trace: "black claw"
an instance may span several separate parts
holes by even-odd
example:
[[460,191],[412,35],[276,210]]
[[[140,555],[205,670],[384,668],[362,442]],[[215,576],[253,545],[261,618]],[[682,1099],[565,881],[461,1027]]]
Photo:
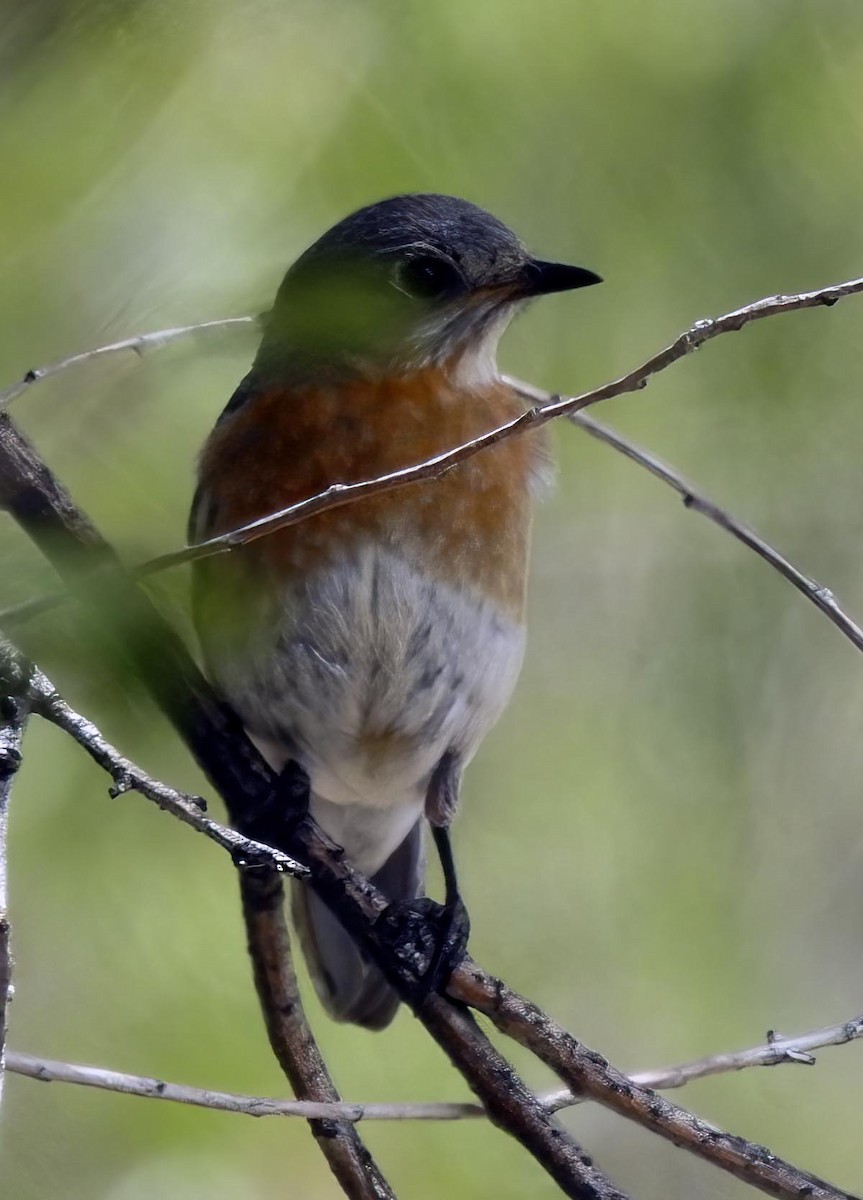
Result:
[[465,957],[470,933],[470,918],[463,902],[459,896],[454,903],[445,905],[443,911],[444,931],[429,973],[429,991],[443,992],[450,977]]
[[375,930],[402,965],[408,969],[412,1003],[418,1008],[431,994],[442,992],[452,973],[465,956],[470,929],[470,923],[466,908],[460,898],[453,904],[442,905],[426,897],[408,902],[391,903],[376,921]]
[[[432,834],[439,854],[445,885],[445,903],[441,905],[427,898],[390,904],[378,922],[396,955],[410,968],[413,979],[413,1002],[418,1008],[431,993],[442,993],[452,973],[465,957],[470,928],[468,913],[459,892],[448,827],[432,823]],[[457,798],[458,777],[453,774],[459,769],[459,759],[454,755],[445,755],[429,789],[439,801],[442,787],[451,788],[453,797]]]

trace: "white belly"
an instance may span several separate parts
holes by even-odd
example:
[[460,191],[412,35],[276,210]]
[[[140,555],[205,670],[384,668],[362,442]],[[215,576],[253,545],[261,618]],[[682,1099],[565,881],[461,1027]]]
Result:
[[[353,812],[336,813],[340,807],[364,810],[357,816],[383,853],[378,834],[370,828],[370,809],[381,810],[381,823],[393,832],[384,839],[394,849],[421,811],[430,774],[446,751],[454,751],[466,764],[509,700],[521,665],[524,645],[524,629],[476,595],[424,577],[405,558],[369,547],[335,567],[324,570],[284,597],[284,615],[240,664],[222,664],[218,680],[267,757],[278,767],[293,756],[308,770],[323,827],[344,845],[357,841],[333,826],[354,824]],[[357,845],[352,846],[354,860],[360,865]]]

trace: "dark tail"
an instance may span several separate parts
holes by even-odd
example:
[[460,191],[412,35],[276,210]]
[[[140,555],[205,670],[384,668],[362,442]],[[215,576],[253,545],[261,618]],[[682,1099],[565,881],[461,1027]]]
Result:
[[[357,1024],[370,1029],[382,1029],[392,1021],[400,1000],[377,969],[365,959],[350,936],[322,900],[307,886],[295,881],[292,887],[292,910],[294,921],[316,990],[324,1006],[334,1019]],[[371,881],[391,900],[411,900],[422,894],[425,870],[422,831],[422,821],[418,821],[407,836]]]

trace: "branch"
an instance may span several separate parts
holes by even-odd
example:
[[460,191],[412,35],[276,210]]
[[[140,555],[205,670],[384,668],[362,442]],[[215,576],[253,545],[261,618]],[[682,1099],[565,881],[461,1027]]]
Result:
[[[328,901],[344,887],[343,903],[336,908],[340,916],[383,968],[400,995],[446,1053],[482,1103],[482,1111],[496,1124],[518,1139],[556,1181],[565,1195],[582,1200],[627,1200],[551,1117],[549,1110],[530,1091],[468,1013],[441,996],[430,996],[418,1007],[411,967],[387,954],[374,925],[387,906],[387,899],[346,863],[340,862],[342,853],[308,816],[295,822],[291,820],[291,802],[282,789],[276,823],[288,818],[294,828],[297,845],[313,857],[312,882]],[[253,930],[261,919],[284,922],[281,881],[261,873],[243,876],[244,908],[248,929]],[[273,1034],[285,1006],[280,988],[261,975],[261,962],[267,968],[266,959],[255,959],[255,973],[260,995],[272,998],[263,1005],[273,1048],[279,1053]]]
[[31,710],[61,729],[88,753],[92,759],[110,775],[113,781],[110,793],[114,798],[130,790],[138,792],[197,831],[202,833],[228,852],[238,867],[269,867],[276,871],[303,877],[309,873],[304,866],[284,853],[247,837],[207,817],[205,800],[179,791],[151,777],[108,742],[93,723],[70,707],[43,672],[26,662],[10,644],[0,637],[0,678],[13,671],[26,671],[28,680],[27,695]]
[[[759,1146],[718,1129],[632,1081],[603,1058],[579,1042],[536,1007],[467,957],[454,971],[445,989],[449,997],[488,1016],[501,1031],[529,1049],[563,1078],[572,1091],[580,1092],[769,1194],[795,1200],[802,1194],[825,1200],[847,1200],[848,1194],[797,1168]],[[380,938],[376,922],[387,903],[383,895],[336,853],[337,848],[309,818],[291,823],[290,850],[310,866],[313,886],[372,958],[422,1021],[426,1007],[416,1008],[410,985],[411,956],[403,946],[395,963]],[[267,839],[280,845],[278,830],[270,827]],[[405,964],[410,968],[406,987]]]
[[638,1085],[562,1028],[535,1005],[468,962],[451,979],[448,990],[454,997],[486,1014],[499,1030],[529,1049],[566,1082],[571,1090],[595,1101],[771,1195],[790,1199],[805,1195],[815,1200],[856,1200],[852,1195],[786,1162],[762,1146],[749,1143],[710,1124],[647,1088]]
[[[764,1048],[742,1052],[738,1055],[719,1056],[678,1067],[668,1069],[663,1072],[637,1076],[630,1080],[630,1084],[645,1084],[649,1086],[681,1086],[686,1081],[700,1075],[716,1073],[720,1070],[738,1069],[757,1062],[798,1061],[804,1051],[820,1045],[841,1043],[859,1035],[863,1030],[863,1019],[819,1030],[791,1039],[775,1039]],[[247,920],[250,913],[257,914],[256,920],[268,919],[268,910],[277,913],[283,927],[281,884],[276,880],[277,892],[271,892],[269,904],[264,904],[261,893],[266,886],[266,876],[270,876],[270,887],[273,879],[269,871],[244,876],[246,886],[255,889],[258,894],[251,905],[246,906]],[[280,984],[274,991],[276,1003],[273,1009],[283,1017],[293,1018],[295,1005],[299,1003],[293,973],[290,971],[288,987]],[[367,917],[373,920],[386,901],[373,895],[365,882],[348,877],[349,887],[359,888],[360,903],[367,911]],[[256,969],[263,960],[267,972],[281,973],[283,961],[290,961],[286,954],[279,953],[275,952],[256,959]],[[556,1109],[574,1101],[570,1093],[553,1093],[542,1101],[547,1108]],[[486,980],[493,995],[504,995],[508,990],[496,980]],[[308,1055],[308,1046],[298,1046],[293,1038],[287,1038],[287,1044],[293,1046],[293,1054]],[[358,1120],[353,1110],[343,1115],[342,1120],[347,1121]],[[48,686],[39,690],[55,698],[54,690]],[[472,1106],[460,1106],[458,1115],[466,1115]],[[480,977],[479,968],[471,967],[474,982]],[[483,1045],[483,1061],[489,1066],[488,1050]],[[492,1061],[492,1071],[498,1074],[501,1064]],[[284,1066],[279,1046],[274,1038],[274,1046]],[[553,1038],[568,1037],[558,1031],[552,1034]],[[298,1115],[312,1116],[297,1109]],[[449,1105],[446,1113],[450,1115],[453,1110]],[[688,1121],[696,1119],[684,1114]],[[474,1107],[473,1112],[484,1111]],[[312,1043],[311,1050],[317,1052]],[[602,1096],[592,1096],[601,1100]],[[283,936],[287,938],[287,929]],[[250,936],[254,935],[251,927]]]
[[[193,800],[144,775],[104,740],[96,727],[68,707],[41,671],[31,671],[31,690],[34,710],[52,721],[71,735],[110,773],[122,790],[134,787],[194,827],[201,829],[244,861],[281,862],[283,855],[204,818]],[[762,1047],[732,1055],[719,1055],[668,1069],[631,1077],[631,1082],[651,1087],[681,1086],[692,1078],[762,1063],[797,1060],[810,1048],[847,1041],[863,1033],[863,1019],[789,1039],[776,1039]],[[269,1008],[268,1018],[276,1014],[277,1023],[293,1016],[299,1001],[293,969],[285,975],[284,964],[290,964],[290,956],[277,950],[266,956],[267,972],[271,977],[270,987],[277,995],[277,1002]],[[311,1078],[326,1070],[313,1043],[307,1043],[293,1026],[276,1036],[270,1026],[271,1038],[280,1063],[291,1073],[297,1069],[296,1055],[305,1056]],[[247,921],[277,921],[281,938],[288,939],[283,914],[281,892],[272,894],[272,904],[264,905],[259,896],[246,906]],[[440,1110],[432,1106],[422,1110],[441,1119],[469,1115],[483,1115],[484,1109],[468,1105],[449,1105]],[[543,1097],[543,1104],[552,1111],[578,1101],[568,1091]],[[326,1114],[341,1111],[345,1120],[356,1120],[356,1106],[331,1107]],[[247,880],[245,887],[260,893],[264,881],[258,875]],[[289,1108],[285,1110],[314,1119],[317,1109]],[[242,1111],[256,1112],[254,1097]],[[404,1117],[417,1115],[402,1108],[398,1114]],[[286,1053],[291,1061],[289,1068],[284,1061]]]
[[9,1072],[46,1082],[61,1082],[93,1087],[120,1093],[258,1117],[277,1116],[327,1122],[350,1121],[454,1120],[469,1117],[483,1117],[487,1115],[481,1106],[471,1103],[372,1103],[322,1102],[261,1097],[201,1089],[153,1078],[118,1072],[102,1068],[41,1058],[10,1050],[7,1054],[6,1068]]
[[[44,1082],[63,1082],[256,1117],[278,1116],[311,1120],[380,1121],[446,1121],[487,1117],[484,1107],[472,1102],[415,1102],[385,1103],[301,1101],[214,1091],[96,1067],[42,1058],[15,1051],[7,1051],[6,1070]],[[694,1079],[756,1067],[789,1063],[815,1065],[811,1051],[827,1046],[846,1044],[863,1036],[863,1016],[791,1038],[772,1034],[764,1045],[734,1053],[713,1055],[680,1065],[629,1075],[630,1083],[661,1090],[682,1087]],[[565,1090],[550,1092],[539,1098],[551,1112],[585,1102],[588,1097]]]
[[[587,1054],[592,1065],[593,1097],[768,1192],[792,1199],[801,1187],[812,1188],[812,1195],[833,1200],[842,1193],[771,1156],[765,1169],[762,1149],[720,1132],[645,1090],[634,1088],[625,1076],[604,1064],[600,1056],[588,1052],[531,1005],[544,1034],[534,1037],[531,1049],[559,1072],[570,1088],[587,1091],[570,1061],[572,1047]],[[504,1063],[505,1073],[478,1074],[484,1057],[473,1049],[465,1027],[455,1028],[456,1010],[434,997],[432,1003],[416,1010],[499,1122],[522,1141],[571,1196],[611,1195],[603,1178],[601,1194],[586,1174],[580,1149],[548,1120],[548,1115]],[[62,547],[71,539],[77,560],[84,544],[93,546],[93,557],[104,562],[104,543],[16,431],[0,417],[0,481],[6,478],[7,505],[74,586],[79,578]],[[161,655],[155,679],[149,655],[139,659],[142,678],[165,706],[214,782],[220,782],[234,820],[246,821],[250,812],[266,812],[278,784],[235,724],[210,731],[200,713],[190,721],[187,707],[197,708],[187,695],[180,705],[174,690],[164,691],[165,654]],[[313,821],[297,822],[288,839],[289,853],[311,866],[313,884],[409,1003],[415,1000],[409,964],[393,957],[381,941],[374,924],[386,900],[344,862]],[[485,1005],[497,998],[514,996],[505,986],[466,961],[453,975],[448,991],[462,1001],[461,988],[475,989]],[[137,606],[155,633],[163,624],[141,595],[118,573],[121,602]],[[166,628],[163,634],[178,665],[178,678],[202,688],[174,633]],[[526,1026],[510,1017],[505,1031],[524,1041]],[[276,829],[265,840],[283,849]],[[621,1087],[632,1101],[620,1109]],[[469,1030],[475,1039],[482,1037],[475,1025]],[[486,1039],[485,1052],[497,1055]],[[29,502],[23,503],[19,489],[23,488]],[[516,1114],[508,1107],[515,1096]]]
[[8,1026],[8,1009],[13,997],[11,937],[11,928],[8,913],[8,880],[7,875],[8,853],[8,815],[13,780],[21,762],[21,744],[27,717],[26,707],[15,697],[3,694],[0,698],[0,1107],[2,1107],[3,1088],[6,1065],[6,1038]]
[[[863,1037],[863,1015],[846,1022],[813,1030],[793,1037],[787,1037],[770,1030],[765,1044],[737,1052],[707,1056],[691,1062],[633,1076],[633,1081],[643,1086],[662,1090],[682,1087],[693,1080],[719,1074],[739,1071],[758,1066],[776,1066],[787,1062],[811,1066],[816,1061],[811,1051],[833,1045],[843,1045]],[[548,1102],[553,1103],[550,1096]]]
[[[668,346],[626,375],[584,396],[589,403],[642,388],[648,379],[721,334],[740,330],[747,324],[772,316],[817,306],[831,307],[841,299],[863,292],[863,277],[811,291],[788,295],[780,294],[758,300],[718,317],[697,320]],[[132,337],[94,349],[78,353],[26,372],[21,380],[0,391],[0,412],[34,384],[74,366],[123,352],[132,351],[139,355],[193,335],[259,324],[262,319],[257,315],[245,315],[166,329]]]
[[357,1200],[396,1200],[392,1191],[357,1134],[352,1119],[339,1113],[340,1096],[308,1024],[299,992],[285,915],[284,891],[281,876],[269,871],[240,874],[242,905],[255,983],[272,1051],[301,1101],[336,1111],[305,1114],[311,1131],[346,1195]]
[[[508,1062],[479,1027],[472,1013],[441,995],[431,994],[415,1013],[462,1073],[494,1124],[515,1136],[538,1160],[567,1196],[580,1200],[628,1200],[625,1194],[617,1188],[529,1090]],[[402,977],[399,989],[405,1002],[411,1002]],[[390,970],[391,981],[397,977]]]
[[[233,823],[247,826],[250,814],[269,810],[283,787],[246,736],[237,716],[215,698],[176,634],[121,569],[113,551],[6,416],[0,415],[0,500],[70,586],[100,618],[100,631],[130,654],[139,677],[172,722],[206,774],[224,798]],[[570,1196],[583,1200],[625,1200],[527,1089],[470,1018],[438,996],[423,1015],[424,1023],[480,1098],[494,1120],[519,1140]],[[365,1177],[355,1178],[357,1196],[378,1185],[379,1174],[353,1128],[343,1132],[340,1125],[331,1137],[318,1140],[339,1180],[347,1158]],[[265,962],[273,943],[249,940],[266,1021],[272,1039],[278,998]],[[389,970],[403,998],[410,1003],[413,981],[401,963],[388,959]],[[321,835],[320,845],[334,864],[340,852]],[[255,877],[261,890],[273,883],[265,869]],[[137,635],[131,642],[123,636],[130,621]],[[348,1137],[357,1151],[339,1152]],[[365,943],[373,937],[371,930],[364,927]],[[376,916],[384,902],[378,893]],[[246,928],[260,933],[257,924]]]
[[[279,879],[272,871],[306,875],[307,870],[287,855],[248,838],[203,816],[201,798],[191,797],[149,777],[112,747],[95,726],[70,708],[43,673],[27,665],[13,652],[1,667],[18,671],[29,670],[28,692],[34,711],[67,732],[114,779],[114,796],[133,788],[228,849],[236,865],[273,868],[267,875]],[[270,1035],[274,1050],[297,1093],[334,1103],[339,1097],[308,1027],[299,998],[282,908],[278,912],[284,939],[277,954],[267,955],[267,969],[277,971],[285,984],[271,1010],[279,1013],[279,1033]],[[314,1112],[307,1114],[311,1126],[347,1196],[362,1200],[394,1200],[394,1195],[355,1134],[341,1121],[322,1121]],[[250,946],[257,951],[253,956],[257,971],[262,957],[261,942],[250,929]],[[0,655],[10,649],[0,640]],[[256,887],[253,882],[241,886]]]
[[243,316],[236,318],[226,318],[195,324],[170,328],[146,334],[133,336],[123,340],[69,356],[46,365],[28,370],[20,380],[0,391],[0,412],[33,385],[66,369],[92,361],[98,358],[131,351],[141,357],[149,350],[155,350],[195,334],[253,325],[259,322],[258,316]]
[[[859,650],[863,650],[863,631],[841,607],[830,590],[802,572],[748,525],[718,505],[669,465],[645,449],[624,438],[614,430],[583,413],[570,414],[569,419],[593,437],[621,453],[675,490],[681,497],[685,507],[705,517],[753,551],[777,571],[820,610]],[[518,393],[534,401],[547,398],[549,394],[523,381],[508,379]]]
[[[0,640],[0,654],[6,653],[5,669],[27,674],[34,710],[70,735],[114,779],[113,795],[135,789],[228,850],[237,866],[271,867],[277,872],[307,875],[307,870],[290,857],[242,835],[204,816],[202,800],[179,792],[145,774],[105,740],[96,726],[70,708],[43,673],[31,666]],[[280,1023],[280,1037],[272,1039],[274,1049],[297,1094],[333,1101],[339,1099],[304,1017],[299,1000],[286,930],[280,956],[268,956],[268,963],[275,966],[289,983],[289,995],[280,994],[277,1007]],[[384,1200],[394,1195],[352,1132],[310,1119],[313,1135],[321,1142],[332,1167],[346,1194],[359,1200]],[[259,952],[253,956],[257,967],[262,952],[251,931],[249,944]]]
[[[794,296],[777,296],[760,300],[716,318],[697,321],[664,349],[624,376],[593,390],[569,397],[554,396],[511,380],[522,395],[539,402],[524,413],[472,439],[424,461],[375,478],[350,484],[336,482],[323,492],[233,530],[150,560],[135,570],[139,579],[176,565],[194,561],[233,549],[330,509],[384,492],[439,477],[453,466],[510,437],[544,425],[561,416],[574,418],[580,411],[603,400],[644,388],[651,378],[720,334],[742,329],[747,324],[770,316],[819,305],[833,306],[840,298],[863,292],[863,278]],[[705,500],[703,513],[720,522],[724,514]],[[750,531],[752,548],[770,549]],[[698,503],[692,490],[681,484],[693,507]],[[726,527],[740,537],[743,526],[734,522]],[[774,566],[782,562],[792,573],[794,569],[774,551]]]

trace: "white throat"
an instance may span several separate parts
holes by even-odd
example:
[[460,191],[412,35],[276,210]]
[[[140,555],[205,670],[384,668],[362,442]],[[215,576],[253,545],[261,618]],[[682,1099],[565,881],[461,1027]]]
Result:
[[467,390],[479,389],[496,381],[499,376],[497,353],[500,340],[513,315],[513,310],[510,305],[500,310],[493,320],[484,326],[479,333],[466,339],[461,349],[455,351],[450,360],[452,366],[451,375],[454,383],[460,388]]

